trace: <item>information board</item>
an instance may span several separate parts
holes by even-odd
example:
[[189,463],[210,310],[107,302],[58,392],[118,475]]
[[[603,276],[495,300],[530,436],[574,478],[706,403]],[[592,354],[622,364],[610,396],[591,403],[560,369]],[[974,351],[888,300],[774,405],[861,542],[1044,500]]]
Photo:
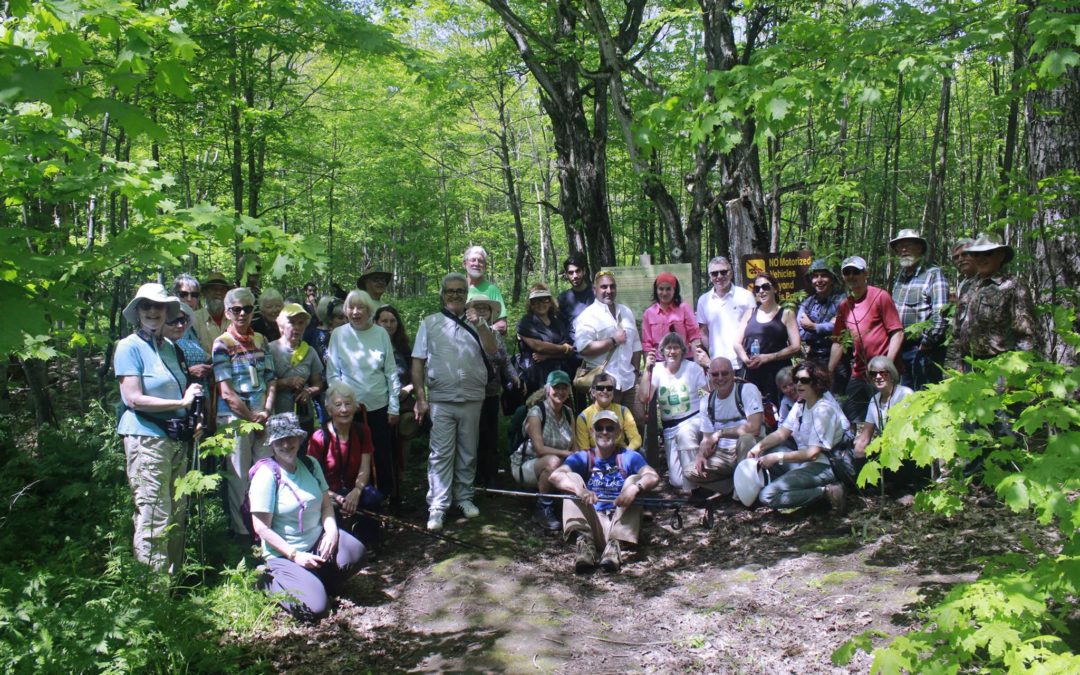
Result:
[[675,275],[679,282],[682,302],[688,303],[693,311],[697,302],[693,296],[692,269],[689,263],[682,264],[655,264],[636,266],[614,267],[602,267],[606,271],[611,271],[615,276],[617,287],[616,303],[625,305],[631,309],[639,325],[643,311],[653,304],[652,295],[654,279],[662,272],[669,272]]
[[809,293],[814,293],[805,275],[813,261],[813,252],[808,250],[780,253],[757,253],[741,256],[743,277],[747,288],[751,288],[754,277],[763,272],[771,274],[779,283],[782,297],[786,297],[792,293],[800,290]]

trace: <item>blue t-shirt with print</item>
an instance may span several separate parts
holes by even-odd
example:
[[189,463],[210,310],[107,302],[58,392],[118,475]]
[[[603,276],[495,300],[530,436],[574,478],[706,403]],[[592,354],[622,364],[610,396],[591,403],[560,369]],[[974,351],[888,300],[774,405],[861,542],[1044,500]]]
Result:
[[[590,469],[590,451],[579,451],[567,458],[565,464],[570,470],[582,477],[588,489],[604,499],[615,499],[622,490],[626,477],[637,473],[648,464],[643,456],[636,451],[622,448],[606,460],[594,451]],[[612,502],[598,502],[595,506],[596,511],[605,511],[615,508]],[[621,454],[622,471],[619,467]]]
[[[182,400],[188,382],[180,367],[173,343],[164,339],[158,347],[136,332],[118,342],[114,357],[114,373],[117,378],[140,376],[142,392],[147,395],[164,399]],[[151,417],[162,421],[186,415],[186,409],[179,406],[176,410],[154,413],[137,413],[127,408],[121,415],[117,430],[119,435],[162,437],[166,435],[162,429],[144,418]]]

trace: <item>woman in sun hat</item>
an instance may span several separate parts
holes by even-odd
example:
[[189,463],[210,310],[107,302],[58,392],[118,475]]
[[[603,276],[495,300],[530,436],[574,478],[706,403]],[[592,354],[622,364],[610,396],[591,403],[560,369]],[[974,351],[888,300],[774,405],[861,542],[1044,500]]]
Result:
[[187,455],[185,442],[169,437],[169,420],[186,417],[196,398],[203,394],[201,385],[189,383],[178,356],[177,347],[163,336],[166,322],[184,316],[178,298],[168,295],[161,284],[152,283],[141,286],[122,314],[137,329],[118,343],[114,357],[114,372],[120,383],[121,400],[124,407],[117,429],[124,442],[127,475],[136,503],[134,538],[134,551],[136,559],[156,570],[172,573],[178,572],[182,563],[186,504],[175,499],[175,479],[186,471]]

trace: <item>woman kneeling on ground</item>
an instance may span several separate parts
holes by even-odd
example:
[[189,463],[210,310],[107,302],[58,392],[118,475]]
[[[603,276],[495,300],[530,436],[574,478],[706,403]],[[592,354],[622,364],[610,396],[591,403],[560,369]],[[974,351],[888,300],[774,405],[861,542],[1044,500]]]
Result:
[[[825,497],[836,512],[844,509],[845,491],[834,474],[827,453],[845,441],[850,425],[837,402],[828,391],[829,379],[827,370],[820,364],[807,360],[794,368],[793,375],[798,401],[780,427],[750,449],[747,457],[758,459],[758,466],[769,471],[773,476],[792,465],[788,471],[777,477],[759,493],[758,498],[766,506],[776,509],[802,507]],[[794,440],[798,450],[792,451],[785,443],[790,439]],[[769,450],[784,445],[783,450],[765,454]]]
[[370,430],[366,422],[366,413],[358,403],[356,392],[347,384],[336,382],[330,386],[325,395],[326,408],[331,420],[323,427],[315,431],[309,440],[307,450],[308,456],[318,461],[329,485],[331,499],[337,511],[342,529],[353,532],[368,549],[378,542],[378,522],[373,517],[360,515],[357,509],[378,510],[384,495],[375,491],[372,470],[374,451]]
[[[867,363],[867,377],[876,392],[869,405],[865,422],[854,442],[854,455],[856,467],[860,469],[866,460],[866,448],[877,434],[883,429],[892,408],[913,392],[911,388],[900,384],[900,377],[894,363],[887,356],[876,356]],[[892,483],[894,487],[917,489],[929,479],[929,470],[920,468],[912,461],[905,461],[897,472],[888,471],[883,477],[887,484]]]
[[[571,382],[568,374],[561,370],[554,370],[546,377],[545,398],[529,409],[524,424],[526,439],[521,451],[515,451],[511,459],[511,471],[515,480],[524,487],[536,487],[541,494],[551,493],[550,475],[568,457],[578,450],[574,435],[574,417],[568,402],[571,395]],[[540,497],[537,502],[536,520],[548,531],[557,531],[562,527],[551,497]]]
[[253,532],[262,540],[262,550],[267,561],[264,588],[270,594],[285,594],[287,598],[281,606],[299,619],[318,620],[328,614],[330,593],[336,594],[348,579],[358,571],[365,552],[363,544],[350,534],[338,529],[326,482],[318,463],[306,457],[298,457],[299,447],[305,435],[294,413],[283,413],[270,418],[266,425],[266,436],[274,456],[261,461],[254,467],[249,490]]

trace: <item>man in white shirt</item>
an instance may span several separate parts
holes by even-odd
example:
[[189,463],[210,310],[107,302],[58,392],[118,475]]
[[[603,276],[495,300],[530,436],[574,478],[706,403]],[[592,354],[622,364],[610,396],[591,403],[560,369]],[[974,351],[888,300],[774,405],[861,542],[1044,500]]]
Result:
[[719,493],[730,493],[733,488],[732,475],[737,465],[759,439],[763,426],[763,407],[760,391],[753,383],[736,382],[734,368],[728,359],[721,357],[712,360],[709,366],[709,379],[712,392],[701,400],[700,413],[700,426],[703,436],[693,468],[685,470],[685,477],[693,484]]
[[615,378],[615,396],[613,400],[629,408],[639,429],[644,421],[643,411],[636,398],[636,383],[642,348],[634,314],[627,306],[616,303],[617,287],[614,275],[609,271],[601,271],[594,278],[595,300],[574,321],[574,347],[589,369],[606,364],[604,370]]
[[733,268],[726,258],[718,256],[709,261],[707,268],[713,288],[698,298],[696,315],[704,340],[708,344],[709,354],[712,358],[722,357],[730,360],[735,369],[739,370],[742,366],[734,348],[734,343],[744,318],[756,305],[753,295],[746,289],[733,284]]

